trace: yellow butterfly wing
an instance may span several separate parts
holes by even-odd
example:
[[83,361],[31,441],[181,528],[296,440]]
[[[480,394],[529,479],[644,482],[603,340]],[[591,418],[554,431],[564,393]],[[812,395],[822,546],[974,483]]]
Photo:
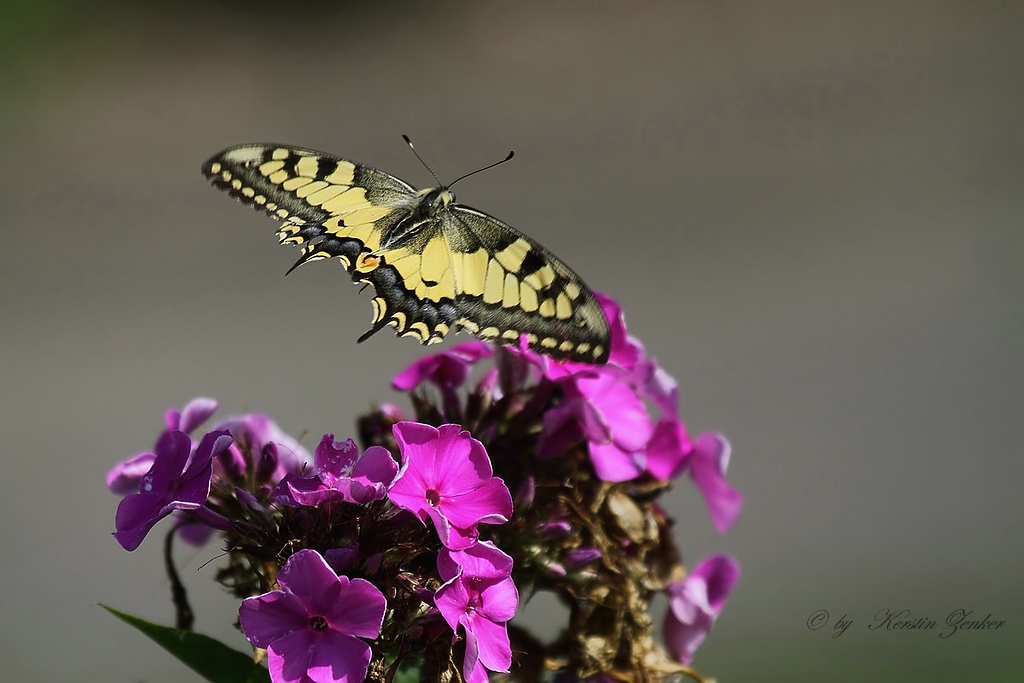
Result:
[[527,346],[557,358],[600,364],[608,360],[609,324],[591,291],[568,266],[532,239],[495,218],[455,202],[446,187],[418,191],[396,177],[347,159],[313,150],[273,144],[245,144],[226,149],[203,164],[203,173],[215,186],[283,223],[277,232],[281,243],[302,246],[302,255],[293,268],[313,260],[338,257],[356,282],[370,283],[375,288],[373,326],[359,341],[390,324],[400,336],[413,336],[423,343],[440,342],[452,327],[462,328],[489,342]]

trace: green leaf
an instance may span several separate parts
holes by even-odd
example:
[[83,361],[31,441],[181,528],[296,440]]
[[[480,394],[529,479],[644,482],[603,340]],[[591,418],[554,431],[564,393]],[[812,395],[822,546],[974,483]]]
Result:
[[253,662],[252,657],[237,651],[207,636],[155,624],[105,605],[100,605],[116,617],[139,630],[201,676],[212,683],[270,683],[269,673],[264,667]]
[[400,664],[398,669],[394,678],[394,683],[418,683],[422,680],[422,671],[424,663],[423,658],[418,658],[412,659],[408,658]]

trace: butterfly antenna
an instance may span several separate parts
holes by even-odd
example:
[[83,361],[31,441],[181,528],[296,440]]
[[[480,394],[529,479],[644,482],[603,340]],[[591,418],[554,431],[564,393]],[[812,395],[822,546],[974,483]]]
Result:
[[510,161],[514,156],[514,151],[510,151],[508,155],[504,159],[466,174],[453,181],[447,186],[449,189],[458,182],[473,175],[490,169]]
[[420,155],[413,145],[408,135],[402,134],[402,138],[413,152],[416,157],[420,162],[436,180],[439,186],[443,186],[443,184],[438,177]]

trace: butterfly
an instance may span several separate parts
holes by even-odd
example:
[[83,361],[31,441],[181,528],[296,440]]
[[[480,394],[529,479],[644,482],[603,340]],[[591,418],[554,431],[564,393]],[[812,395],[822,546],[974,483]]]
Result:
[[441,342],[452,328],[465,330],[486,342],[525,347],[554,358],[603,365],[609,358],[609,323],[593,293],[572,269],[536,241],[486,213],[455,202],[455,197],[447,185],[419,190],[392,175],[354,161],[315,150],[276,144],[241,144],[214,155],[201,168],[214,186],[282,223],[277,232],[280,243],[302,246],[301,256],[288,272],[308,262],[337,257],[355,282],[373,285],[373,325],[360,339],[360,343],[389,324],[401,336],[411,336],[426,344]]

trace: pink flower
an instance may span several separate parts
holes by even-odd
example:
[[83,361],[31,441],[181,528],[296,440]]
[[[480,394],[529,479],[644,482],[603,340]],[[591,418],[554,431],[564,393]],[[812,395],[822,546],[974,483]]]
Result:
[[[166,412],[164,417],[166,428],[158,437],[157,442],[171,431],[179,431],[189,434],[210,417],[217,408],[217,401],[211,398],[199,397],[188,402],[182,410],[171,409]],[[112,468],[108,473],[106,481],[108,487],[114,494],[123,495],[137,492],[140,478],[149,471],[155,458],[153,453],[148,452],[135,455]]]
[[181,411],[170,409],[165,414],[165,422],[168,431],[178,430],[189,434],[210,417],[216,411],[218,404],[216,400],[208,397],[197,397],[188,402]]
[[707,433],[700,435],[695,442],[690,440],[682,422],[674,418],[658,421],[647,449],[647,470],[660,479],[672,479],[686,470],[704,498],[716,530],[720,533],[725,533],[737,519],[742,509],[743,495],[729,484],[725,477],[730,457],[730,447],[728,442],[721,434]]
[[413,363],[394,378],[391,386],[396,390],[410,392],[425,381],[429,381],[440,387],[456,388],[462,385],[466,380],[472,367],[481,359],[493,356],[494,348],[481,341],[470,341],[453,346],[445,351],[427,356]]
[[153,452],[144,452],[133,456],[115,466],[107,473],[106,483],[111,492],[122,496],[138,492],[140,479],[151,469],[156,456]]
[[270,675],[273,683],[360,683],[364,680],[372,654],[370,646],[360,638],[375,639],[380,633],[387,601],[379,590],[366,580],[337,576],[324,559],[315,550],[303,549],[292,555],[277,576],[281,589],[243,600],[238,616],[245,635],[255,646],[267,649]]
[[542,458],[563,452],[568,444],[582,436],[588,441],[590,457],[597,474],[602,480],[613,482],[630,480],[641,474],[644,468],[645,448],[652,433],[652,424],[645,405],[634,389],[625,382],[623,372],[614,368],[603,368],[598,371],[574,376],[563,382],[567,402],[546,414],[538,451]]
[[670,606],[664,622],[664,637],[671,656],[684,664],[690,663],[698,647],[702,644],[724,606],[740,575],[740,565],[732,558],[724,555],[715,555],[702,560],[686,578],[670,585],[667,589],[670,600]]
[[200,521],[219,528],[227,528],[227,521],[203,506],[210,495],[213,459],[231,445],[231,437],[227,431],[216,431],[206,434],[193,455],[192,440],[183,431],[166,431],[157,444],[151,469],[139,479],[139,492],[125,497],[117,508],[114,537],[127,550],[131,551],[137,548],[153,526],[160,520],[175,510],[189,511]]
[[449,549],[462,550],[476,543],[479,523],[502,524],[509,520],[512,513],[511,495],[503,481],[494,476],[491,464],[483,445],[458,425],[448,424],[438,428],[413,422],[400,422],[392,428],[401,453],[402,461],[398,477],[387,494],[395,505],[415,513],[424,523],[431,519],[443,544]]
[[307,477],[289,475],[283,480],[273,496],[285,502],[308,506],[317,506],[323,503],[336,500],[360,504],[382,499],[398,471],[398,465],[387,450],[380,446],[372,446],[360,455],[358,447],[352,439],[341,442],[335,441],[333,435],[327,434],[322,439],[316,450],[315,461],[317,476]]
[[511,651],[506,622],[516,614],[518,606],[518,592],[511,578],[513,559],[489,542],[481,542],[466,550],[454,551],[444,548],[438,553],[438,571],[445,583],[435,593],[435,604],[450,627],[457,632],[460,625],[465,631],[466,645],[463,673],[467,683],[485,683],[488,679],[487,671],[508,672],[511,664]]
[[[230,431],[236,443],[246,443],[257,457],[262,456],[262,460],[256,464],[258,478],[276,483],[289,474],[298,473],[306,466],[311,464],[312,459],[307,450],[292,437],[284,432],[272,419],[264,414],[255,413],[226,418],[214,425],[214,429],[226,429]],[[227,472],[238,471],[244,473],[246,468],[245,459],[235,446],[223,459],[223,466]]]

